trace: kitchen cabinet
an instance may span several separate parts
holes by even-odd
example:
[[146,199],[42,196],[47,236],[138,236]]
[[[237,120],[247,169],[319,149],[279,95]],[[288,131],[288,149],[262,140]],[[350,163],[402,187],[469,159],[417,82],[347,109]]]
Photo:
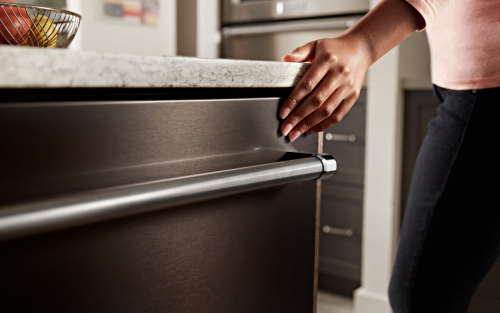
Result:
[[[319,179],[328,168],[318,154],[321,141],[318,135],[304,136],[292,143],[278,133],[281,121],[277,116],[279,106],[308,66],[300,64],[145,57],[0,47],[0,136],[4,153],[0,154],[2,177],[0,181],[0,312],[313,312],[315,304],[317,256],[319,228]],[[51,64],[55,58],[61,62],[58,67],[44,69],[49,73],[41,81],[29,71],[38,71],[28,63]],[[236,192],[230,188],[250,179],[247,192]],[[273,185],[255,190],[266,176]],[[294,176],[288,164],[303,164]],[[213,197],[223,183],[227,193]],[[19,59],[28,67],[18,72]],[[267,88],[250,87],[246,85],[268,84]],[[252,175],[256,166],[262,175]],[[186,193],[187,189],[202,190],[195,193]],[[169,183],[170,189],[158,188]],[[165,201],[174,197],[178,203]]]
[[[411,178],[415,162],[421,145],[427,132],[427,125],[430,120],[437,116],[437,101],[430,90],[406,90],[404,94],[405,115],[404,124],[403,173],[402,200],[402,206],[403,216],[410,186]],[[486,277],[479,287],[472,299],[468,312],[473,313],[491,313],[500,311],[499,294],[500,296],[500,262],[497,263]]]
[[360,286],[361,276],[361,245],[363,210],[363,190],[365,143],[366,99],[366,90],[363,89],[358,100],[353,107],[340,123],[326,130],[323,135],[324,149],[325,153],[332,153],[341,166],[333,178],[323,183],[322,192],[321,215],[320,222],[321,226],[319,258],[319,287],[328,291],[348,296],[352,296],[353,291]]

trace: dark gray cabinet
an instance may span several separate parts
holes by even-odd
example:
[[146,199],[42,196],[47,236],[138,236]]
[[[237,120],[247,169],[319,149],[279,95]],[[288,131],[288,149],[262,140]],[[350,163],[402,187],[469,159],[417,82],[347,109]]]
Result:
[[[437,101],[433,96],[432,91],[405,91],[404,96],[405,112],[404,129],[403,174],[402,199],[402,207],[403,213],[407,201],[411,178],[418,152],[427,132],[427,125],[429,121],[437,115]],[[497,263],[486,277],[479,287],[473,298],[468,313],[492,313],[500,312],[500,262]]]
[[352,297],[352,292],[360,286],[361,266],[361,244],[363,201],[363,187],[365,144],[366,103],[366,91],[362,90],[359,99],[350,111],[339,124],[335,125],[324,132],[324,152],[332,154],[338,162],[339,166],[337,173],[333,178],[323,182],[320,225],[319,288],[332,292]]

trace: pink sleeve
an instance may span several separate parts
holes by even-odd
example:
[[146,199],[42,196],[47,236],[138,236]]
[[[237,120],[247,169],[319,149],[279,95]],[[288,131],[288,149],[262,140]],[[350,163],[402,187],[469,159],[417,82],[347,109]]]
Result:
[[451,0],[405,0],[412,6],[421,14],[425,21],[425,26],[421,29],[423,29],[432,21],[435,16],[451,2]]

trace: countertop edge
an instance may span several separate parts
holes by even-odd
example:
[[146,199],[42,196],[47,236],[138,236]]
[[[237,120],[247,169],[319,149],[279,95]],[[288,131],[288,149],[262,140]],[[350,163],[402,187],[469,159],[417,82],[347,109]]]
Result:
[[0,47],[0,89],[39,88],[279,88],[294,87],[311,65],[303,63],[294,63],[238,60],[220,59],[205,59],[181,57],[142,56],[136,55],[116,54],[62,50],[54,50],[22,47]]

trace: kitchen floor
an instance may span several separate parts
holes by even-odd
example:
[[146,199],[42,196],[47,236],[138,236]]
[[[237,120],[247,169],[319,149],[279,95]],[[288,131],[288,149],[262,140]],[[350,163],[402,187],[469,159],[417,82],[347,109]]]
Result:
[[322,291],[318,291],[317,308],[317,313],[354,313],[353,303],[352,299]]

